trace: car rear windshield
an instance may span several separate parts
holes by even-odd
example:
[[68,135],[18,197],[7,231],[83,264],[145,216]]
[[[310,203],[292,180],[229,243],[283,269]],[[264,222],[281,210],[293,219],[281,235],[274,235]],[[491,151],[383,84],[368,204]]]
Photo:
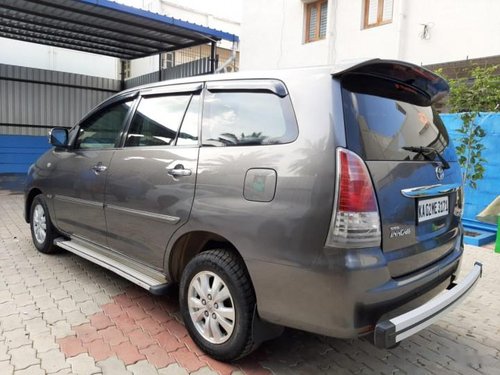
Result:
[[409,86],[378,78],[357,76],[344,78],[342,82],[342,97],[348,147],[366,160],[393,160],[397,161],[412,160],[427,160],[437,158],[434,153],[424,155],[403,149],[403,147],[431,147],[441,154],[448,161],[454,161],[456,157],[445,127],[439,115],[432,106],[426,106],[421,93]]

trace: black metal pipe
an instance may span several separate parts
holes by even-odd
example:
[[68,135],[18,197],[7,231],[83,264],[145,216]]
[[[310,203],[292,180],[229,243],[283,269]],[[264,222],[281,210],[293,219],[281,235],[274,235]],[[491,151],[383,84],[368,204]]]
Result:
[[[0,127],[12,127],[31,128],[35,128],[50,129],[56,127],[63,127],[69,129],[73,126],[59,125],[47,125],[29,124],[25,124],[5,123],[0,123]],[[1,134],[4,135],[9,135],[7,134]]]
[[23,79],[19,78],[5,77],[0,76],[0,80],[10,81],[21,82],[46,85],[53,86],[67,87],[71,88],[98,91],[114,93],[120,92],[118,90],[102,88],[89,86],[79,85],[68,84],[62,83],[50,82],[39,80]]
[[216,42],[212,40],[211,44],[210,69],[211,74],[214,74],[215,72],[216,67],[215,66],[216,58],[215,54],[216,48]]
[[158,56],[159,56],[159,60],[158,77],[158,82],[161,82],[162,80],[162,56],[161,51]]
[[127,62],[126,61],[122,59],[121,61],[120,59],[120,65],[121,69],[120,74],[120,91],[123,91],[125,88],[125,66]]

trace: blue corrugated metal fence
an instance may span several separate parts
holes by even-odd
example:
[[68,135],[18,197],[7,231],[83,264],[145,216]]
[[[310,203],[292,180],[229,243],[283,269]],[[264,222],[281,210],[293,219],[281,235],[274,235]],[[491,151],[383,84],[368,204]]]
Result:
[[7,135],[0,135],[0,173],[26,173],[30,165],[43,153],[51,147],[46,136],[29,136]]
[[[478,182],[478,189],[465,188],[465,204],[464,217],[468,219],[473,219],[490,203],[500,194],[500,113],[482,113],[477,117],[476,122],[484,128],[486,135],[483,139],[484,147],[483,156],[486,160],[484,178]],[[443,120],[456,147],[459,134],[456,130],[460,127],[461,123],[460,114],[441,114]]]

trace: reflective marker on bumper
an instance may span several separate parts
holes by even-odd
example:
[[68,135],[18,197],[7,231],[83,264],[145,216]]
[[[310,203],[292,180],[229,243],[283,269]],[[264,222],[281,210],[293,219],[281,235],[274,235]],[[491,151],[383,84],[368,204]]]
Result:
[[474,287],[482,274],[482,264],[476,261],[471,272],[458,284],[419,307],[406,313],[388,320],[378,322],[375,328],[374,341],[376,346],[384,348],[389,348],[404,339],[416,333],[435,322],[444,314],[457,305]]

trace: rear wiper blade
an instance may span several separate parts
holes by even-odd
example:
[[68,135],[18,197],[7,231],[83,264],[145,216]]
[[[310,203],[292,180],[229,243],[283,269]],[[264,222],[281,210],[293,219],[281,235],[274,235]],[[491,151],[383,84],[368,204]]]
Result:
[[428,154],[433,153],[438,157],[442,164],[444,170],[445,169],[449,169],[450,167],[449,163],[445,160],[443,156],[434,148],[433,147],[415,146],[403,146],[402,149],[420,154],[422,154],[425,158]]

